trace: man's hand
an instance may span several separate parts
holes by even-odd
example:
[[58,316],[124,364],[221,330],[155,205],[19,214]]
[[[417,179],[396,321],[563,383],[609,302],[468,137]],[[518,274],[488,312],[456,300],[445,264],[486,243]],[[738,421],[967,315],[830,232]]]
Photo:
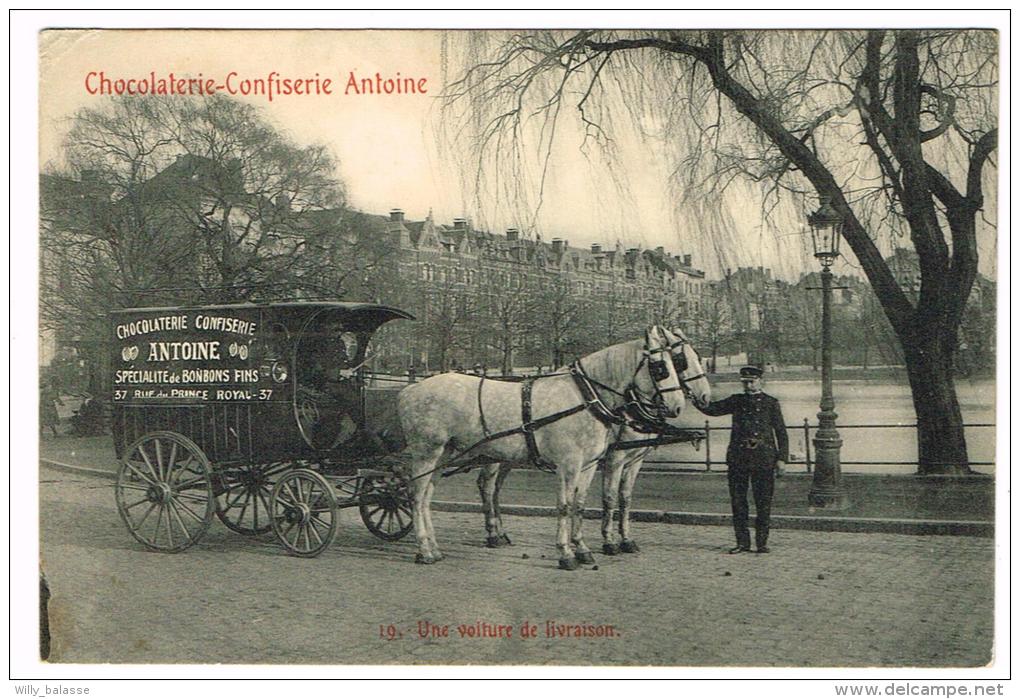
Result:
[[781,460],[777,460],[775,465],[776,471],[776,476],[782,476],[785,471],[785,467],[786,463]]

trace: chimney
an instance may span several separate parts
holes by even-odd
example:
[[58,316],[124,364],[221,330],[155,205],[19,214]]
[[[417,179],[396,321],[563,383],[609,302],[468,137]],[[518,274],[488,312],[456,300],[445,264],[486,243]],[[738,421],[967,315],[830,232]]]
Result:
[[[692,264],[692,254],[683,254],[683,265],[689,268]],[[728,269],[727,272],[728,275]]]
[[559,238],[554,238],[552,241],[552,249],[555,254],[561,254],[564,250],[564,241]]
[[467,220],[463,218],[454,218],[453,221],[454,229],[461,230],[467,230]]
[[591,244],[591,253],[596,254],[600,254],[602,251],[601,245],[599,244]]
[[664,257],[665,253],[664,246],[658,246],[654,249],[659,255]]
[[515,228],[508,228],[506,231],[506,237],[508,241],[514,241],[518,240],[518,230]]
[[404,219],[404,212],[399,209],[395,208],[390,210],[390,222],[402,222]]

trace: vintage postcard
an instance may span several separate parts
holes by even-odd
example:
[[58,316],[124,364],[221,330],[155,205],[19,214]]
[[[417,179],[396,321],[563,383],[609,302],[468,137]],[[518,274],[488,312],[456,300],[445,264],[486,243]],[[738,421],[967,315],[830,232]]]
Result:
[[[662,667],[692,678],[828,670],[842,677],[955,669],[987,690],[1008,664],[1008,629],[996,624],[996,550],[1010,541],[995,519],[1009,475],[996,448],[999,270],[1000,76],[1003,37],[994,22],[936,29],[898,21],[869,28],[781,29],[695,27],[680,13],[659,29],[42,29],[38,34],[38,174],[38,252],[38,430],[39,458],[40,674],[51,678],[101,665],[341,666]],[[899,677],[874,683],[879,694],[938,693]]]

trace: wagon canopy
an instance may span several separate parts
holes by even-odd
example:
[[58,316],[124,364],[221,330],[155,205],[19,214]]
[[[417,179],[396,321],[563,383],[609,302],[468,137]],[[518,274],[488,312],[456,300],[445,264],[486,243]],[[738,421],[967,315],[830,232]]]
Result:
[[363,375],[359,370],[370,357],[366,351],[374,332],[389,320],[414,318],[400,309],[372,303],[298,301],[266,304],[251,303],[122,309],[111,313],[111,325],[115,442],[119,449],[143,433],[159,429],[177,431],[194,440],[214,461],[253,459],[299,458],[309,449],[317,453],[333,450],[363,427]]

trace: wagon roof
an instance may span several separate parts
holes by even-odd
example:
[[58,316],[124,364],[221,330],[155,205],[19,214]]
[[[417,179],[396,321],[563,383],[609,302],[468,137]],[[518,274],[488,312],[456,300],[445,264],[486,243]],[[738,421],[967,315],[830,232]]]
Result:
[[251,302],[224,304],[152,307],[139,307],[113,310],[109,314],[116,315],[149,312],[236,310],[242,309],[295,310],[333,310],[344,311],[357,316],[374,318],[380,325],[394,319],[415,319],[410,313],[394,307],[366,302],[322,301],[291,301],[289,302],[273,302],[257,303]]

